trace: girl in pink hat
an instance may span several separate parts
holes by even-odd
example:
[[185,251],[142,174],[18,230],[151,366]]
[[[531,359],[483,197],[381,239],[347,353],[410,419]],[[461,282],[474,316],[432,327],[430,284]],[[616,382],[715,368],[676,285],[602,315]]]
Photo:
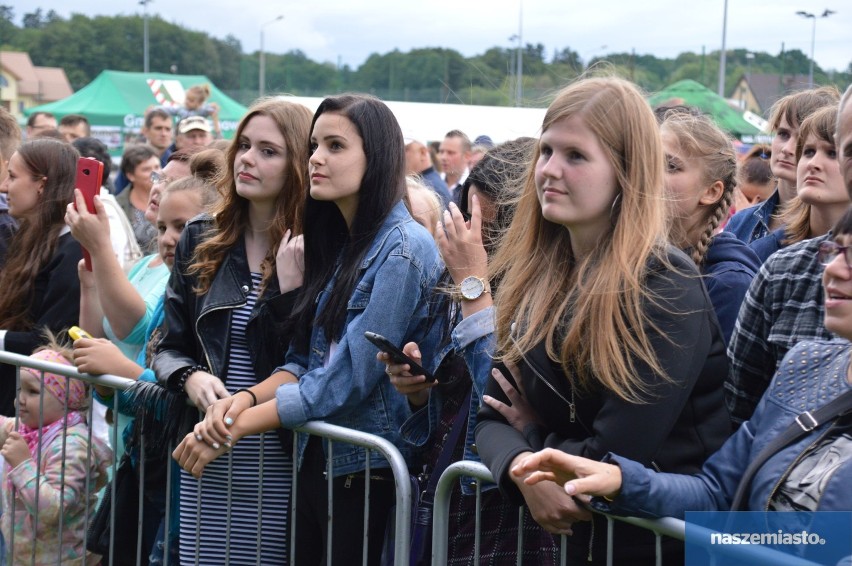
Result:
[[[90,435],[85,413],[89,397],[83,382],[53,373],[22,367],[20,371],[20,390],[17,397],[18,425],[15,430],[15,418],[0,417],[0,453],[6,461],[2,494],[4,512],[0,523],[7,548],[12,554],[11,564],[30,563],[35,550],[35,564],[61,563],[71,565],[94,561],[91,554],[85,551],[85,513],[88,506],[90,516],[96,507],[96,493],[107,483],[107,468],[112,459],[109,448]],[[49,346],[36,351],[30,358],[72,366],[70,351],[51,339]]]

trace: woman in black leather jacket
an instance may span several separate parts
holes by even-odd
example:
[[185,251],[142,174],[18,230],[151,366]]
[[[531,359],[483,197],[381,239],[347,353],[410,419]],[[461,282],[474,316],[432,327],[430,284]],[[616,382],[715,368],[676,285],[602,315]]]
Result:
[[[659,131],[650,108],[633,85],[617,78],[581,80],[562,91],[547,111],[539,141],[512,222],[493,260],[494,276],[503,277],[495,299],[498,366],[492,370],[476,430],[477,451],[508,499],[527,503],[534,518],[551,533],[566,535],[570,563],[604,563],[607,536],[605,518],[593,517],[555,484],[530,486],[508,472],[515,460],[546,446],[595,459],[618,446],[640,461],[671,471],[697,471],[705,459],[722,444],[731,430],[721,389],[728,366],[720,328],[693,262],[679,250],[667,245],[667,222],[663,182],[664,160]],[[654,560],[654,537],[619,524],[615,528],[615,564],[640,564]],[[663,552],[676,557],[680,550],[676,546]]]
[[[305,197],[311,112],[302,105],[268,99],[254,105],[242,121],[227,154],[228,170],[219,188],[224,197],[213,215],[190,221],[176,250],[175,268],[166,293],[165,309],[166,329],[152,365],[159,381],[171,390],[184,391],[201,412],[218,399],[235,395],[267,377],[283,360],[289,340],[284,329],[289,313],[288,292],[301,286],[301,245],[299,213]],[[287,510],[292,480],[292,464],[276,434],[251,437],[233,448],[231,463],[225,458],[206,469],[203,484],[182,471],[180,480],[181,562],[195,561],[196,524],[202,525],[198,557],[201,563],[218,563],[225,554],[228,542],[231,560],[244,556],[254,560],[258,543],[262,563],[284,563],[287,556]],[[258,510],[258,485],[263,491]],[[264,519],[258,526],[259,512]]]

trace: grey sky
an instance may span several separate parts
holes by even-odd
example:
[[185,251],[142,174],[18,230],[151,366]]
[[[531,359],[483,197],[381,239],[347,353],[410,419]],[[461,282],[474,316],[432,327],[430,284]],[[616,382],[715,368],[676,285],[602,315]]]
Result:
[[[404,52],[416,47],[450,47],[469,57],[496,45],[511,46],[510,36],[518,33],[520,0],[431,0],[427,2],[409,2],[405,0],[314,0],[310,2],[271,2],[220,0],[152,0],[147,10],[163,19],[222,38],[230,33],[239,39],[247,53],[259,49],[261,25],[283,15],[284,19],[264,27],[266,52],[280,53],[299,48],[313,60],[339,62],[357,67],[373,52],[383,53],[397,48]],[[544,44],[548,58],[557,49],[571,47],[585,59],[612,52],[650,53],[660,57],[673,57],[684,51],[718,50],[721,45],[723,0],[596,0],[580,2],[563,0],[523,0],[523,42]],[[817,4],[800,0],[753,1],[729,0],[727,48],[743,48],[777,54],[783,46],[810,54],[812,21],[796,15],[795,11],[804,10],[820,14],[827,8],[838,12],[830,17],[817,20],[815,59],[822,68],[845,70],[852,60],[852,4],[844,0],[830,0]],[[68,0],[11,0],[18,24],[23,14],[40,7],[45,11],[53,9],[66,18],[72,11],[92,16],[142,13],[138,1]]]

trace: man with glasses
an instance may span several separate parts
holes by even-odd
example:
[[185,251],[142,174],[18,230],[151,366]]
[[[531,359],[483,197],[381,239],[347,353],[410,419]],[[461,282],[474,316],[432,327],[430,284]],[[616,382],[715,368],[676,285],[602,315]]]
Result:
[[[832,234],[828,234],[794,244],[775,253],[766,261],[752,283],[741,308],[728,350],[731,366],[726,386],[726,398],[732,420],[737,427],[750,418],[786,352],[799,342],[806,340],[842,340],[824,328],[824,300],[822,282],[823,262],[841,251],[833,245]],[[852,88],[846,91],[840,103],[836,135],[838,156],[847,191],[852,197],[852,117]]]

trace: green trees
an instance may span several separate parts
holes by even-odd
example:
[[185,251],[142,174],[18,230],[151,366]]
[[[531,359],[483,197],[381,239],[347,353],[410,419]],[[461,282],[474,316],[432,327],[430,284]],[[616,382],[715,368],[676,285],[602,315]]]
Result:
[[[266,81],[268,93],[285,92],[298,95],[321,96],[346,90],[367,91],[385,99],[474,104],[507,105],[515,104],[517,51],[514,47],[494,47],[469,58],[450,48],[428,47],[370,55],[356,70],[336,62],[315,62],[299,49],[282,54],[266,53]],[[0,43],[3,49],[28,51],[35,65],[63,67],[74,89],[85,86],[104,69],[140,71],[143,63],[143,21],[141,15],[108,17],[73,14],[67,19],[38,8],[23,15],[21,27],[16,25],[12,7],[0,5]],[[244,54],[239,40],[231,35],[219,40],[199,30],[189,30],[154,15],[149,18],[149,47],[151,71],[206,75],[227,93],[246,104],[257,96],[259,64],[257,52]],[[704,55],[686,52],[670,60],[647,54],[625,53],[598,54],[589,63],[626,77],[652,93],[680,79],[693,79],[716,91],[718,77],[719,51]],[[580,53],[565,45],[548,52],[543,44],[527,44],[522,47],[524,103],[532,105],[545,105],[550,94],[585,71]],[[808,74],[809,57],[798,49],[775,55],[763,52],[750,53],[745,49],[730,49],[727,54],[726,89],[729,93],[740,76],[749,73]],[[834,83],[842,88],[852,80],[852,65],[830,76],[816,65],[815,82],[822,84]]]

